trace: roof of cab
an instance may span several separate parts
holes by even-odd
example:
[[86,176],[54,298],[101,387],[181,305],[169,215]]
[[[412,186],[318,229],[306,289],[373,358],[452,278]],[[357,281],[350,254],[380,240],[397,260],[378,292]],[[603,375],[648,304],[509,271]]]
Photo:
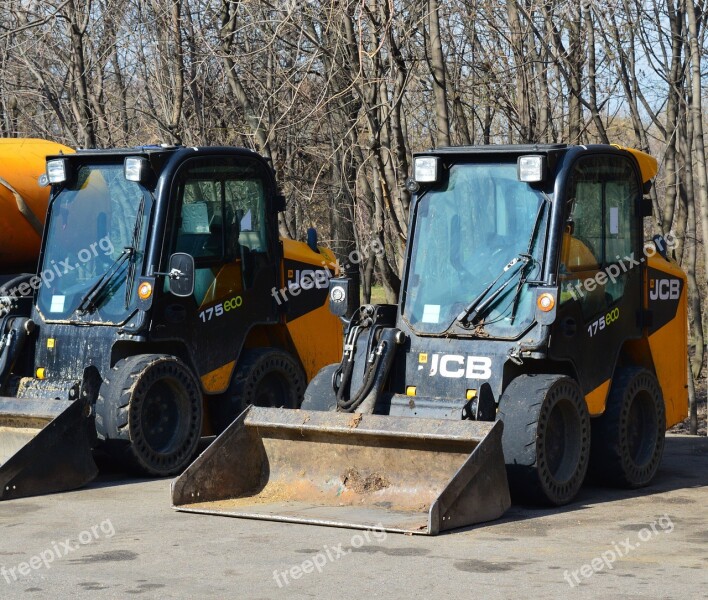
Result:
[[[77,149],[76,153],[73,157],[85,157],[108,158],[114,156],[152,155],[161,154],[171,154],[179,152],[186,154],[200,154],[211,155],[219,153],[238,155],[259,155],[250,149],[233,146],[203,146],[199,147],[162,144],[164,145],[149,145],[121,148],[97,148]],[[65,158],[65,156],[57,155],[46,157],[49,158]]]
[[633,155],[639,165],[643,182],[648,182],[656,176],[658,172],[658,163],[656,159],[642,151],[630,148],[625,148],[618,145],[612,145],[619,149],[627,151]]
[[639,150],[624,147],[617,144],[570,145],[564,144],[543,144],[493,145],[457,146],[442,147],[421,152],[415,153],[417,155],[434,155],[475,154],[479,155],[486,154],[517,154],[536,153],[551,154],[566,151],[575,148],[582,148],[588,150],[606,149],[610,148],[630,153],[638,163],[644,183],[652,179],[658,174],[658,164],[655,158]]

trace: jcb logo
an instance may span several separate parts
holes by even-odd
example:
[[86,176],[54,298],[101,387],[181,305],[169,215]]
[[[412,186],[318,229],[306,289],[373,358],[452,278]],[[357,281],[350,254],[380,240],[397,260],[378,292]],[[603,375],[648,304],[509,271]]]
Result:
[[288,287],[298,289],[309,290],[313,288],[322,289],[327,288],[329,284],[330,272],[324,269],[314,269],[310,270],[290,270],[288,273]]
[[491,378],[491,367],[493,361],[488,357],[454,355],[443,355],[433,354],[429,376],[434,376],[438,374],[443,377],[450,378],[487,379]]
[[649,294],[649,298],[652,300],[677,300],[680,295],[680,279],[650,279],[649,282],[650,287]]

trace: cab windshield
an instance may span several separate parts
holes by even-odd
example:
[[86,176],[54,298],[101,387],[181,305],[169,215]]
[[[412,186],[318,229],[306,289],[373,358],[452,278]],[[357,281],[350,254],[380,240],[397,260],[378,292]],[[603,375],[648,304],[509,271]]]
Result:
[[[141,273],[151,205],[152,201],[150,193],[137,183],[125,180],[123,162],[116,164],[85,164],[80,166],[72,180],[59,191],[50,206],[47,238],[40,273],[42,281],[39,288],[37,304],[45,319],[50,320],[110,323],[122,323],[135,311],[137,278]],[[131,282],[130,291],[126,291],[127,280]]]
[[[533,294],[528,283],[540,277],[542,256],[548,212],[543,194],[517,179],[517,166],[516,161],[508,163],[458,164],[450,167],[445,184],[423,193],[416,206],[413,222],[411,260],[403,300],[403,316],[417,333],[441,334],[455,326],[455,333],[462,334],[466,332],[493,337],[512,338],[519,336],[532,324],[535,312]],[[482,301],[494,298],[469,324],[460,318],[475,300]],[[502,292],[493,295],[508,281]]]

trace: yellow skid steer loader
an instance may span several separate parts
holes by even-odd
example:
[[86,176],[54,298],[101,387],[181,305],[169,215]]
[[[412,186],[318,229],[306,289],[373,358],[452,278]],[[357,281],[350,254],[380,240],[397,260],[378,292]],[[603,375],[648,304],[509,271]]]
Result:
[[632,488],[647,485],[657,472],[662,456],[665,430],[687,416],[686,352],[687,323],[686,278],[670,254],[670,239],[643,240],[643,218],[651,214],[651,202],[646,196],[657,170],[656,160],[643,153],[614,146],[535,145],[444,148],[415,155],[410,229],[399,305],[357,306],[345,278],[330,280],[330,309],[348,320],[342,362],[324,368],[308,386],[301,411],[249,408],[173,483],[173,506],[179,510],[233,516],[431,534],[496,518],[509,507],[509,486],[514,498],[558,506],[573,501],[589,469],[599,481]]
[[[49,156],[45,176],[52,188],[36,186],[46,200],[41,213],[36,202],[33,210],[43,220],[48,197],[48,210],[35,274],[20,275],[0,286],[0,501],[81,487],[98,473],[91,452],[96,446],[130,469],[147,476],[174,476],[192,462],[201,437],[220,433],[249,405],[298,408],[307,383],[322,367],[341,357],[342,325],[327,308],[328,280],[337,272],[333,253],[319,246],[313,229],[306,244],[278,237],[278,213],[284,210],[285,198],[279,194],[272,169],[264,158],[246,148],[150,146],[126,149],[88,150]],[[310,333],[317,326],[317,340]]]

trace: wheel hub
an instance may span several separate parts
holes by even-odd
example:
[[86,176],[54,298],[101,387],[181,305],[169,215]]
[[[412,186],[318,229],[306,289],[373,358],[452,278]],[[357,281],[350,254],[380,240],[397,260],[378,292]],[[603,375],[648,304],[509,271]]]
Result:
[[159,453],[166,453],[171,451],[179,432],[181,419],[180,414],[180,403],[185,399],[180,397],[179,390],[165,381],[157,381],[147,390],[142,409],[143,434],[146,442],[153,451]]

